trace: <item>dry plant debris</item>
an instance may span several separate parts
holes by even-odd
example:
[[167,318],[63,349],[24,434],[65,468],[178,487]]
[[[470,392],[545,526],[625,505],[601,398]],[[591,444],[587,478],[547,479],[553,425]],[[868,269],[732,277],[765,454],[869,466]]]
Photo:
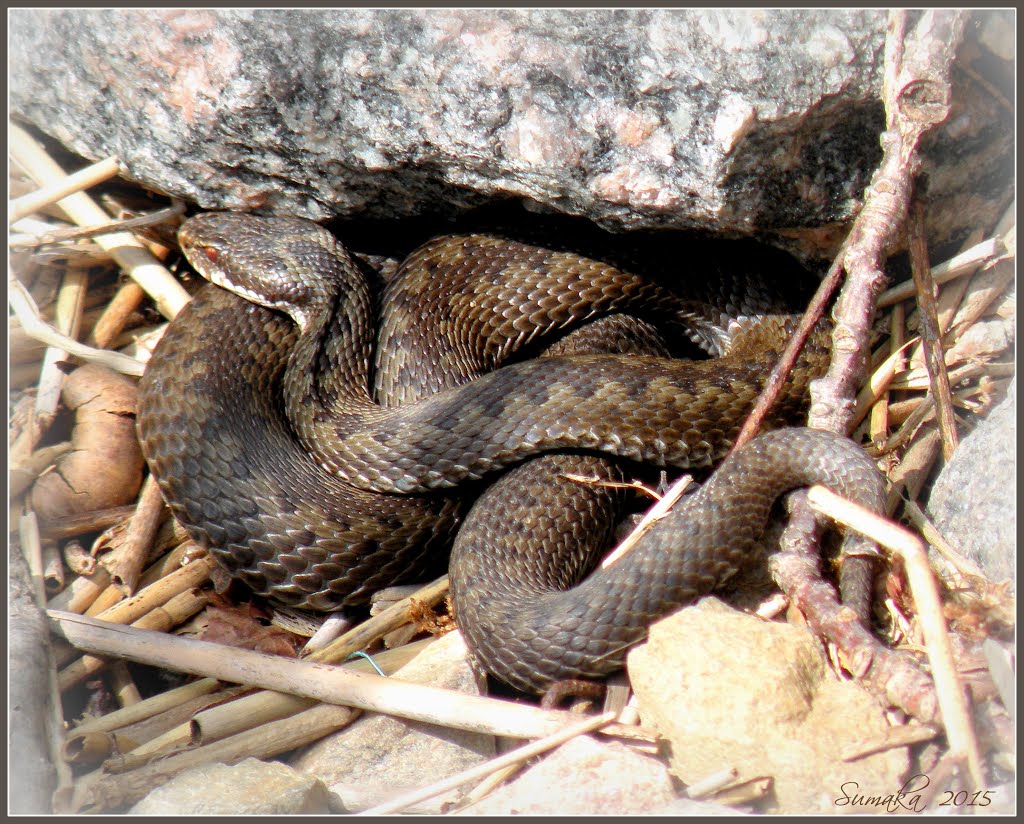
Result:
[[[889,516],[901,518],[941,554],[930,570],[893,561],[882,582],[893,650],[844,617],[808,540],[813,520],[798,507],[775,567],[776,578],[815,631],[830,641],[841,666],[912,716],[934,723],[940,705],[952,748],[949,771],[963,758],[973,784],[983,788],[991,754],[1006,767],[998,711],[989,711],[978,743],[963,711],[942,702],[962,698],[956,678],[965,678],[976,701],[1000,694],[973,642],[1013,636],[1015,606],[1006,582],[991,582],[928,523],[916,501],[940,460],[951,457],[959,437],[1002,398],[1013,376],[1015,231],[1013,206],[997,226],[981,226],[956,255],[931,267],[922,228],[928,201],[914,190],[917,142],[948,111],[950,61],[964,21],[960,12],[927,12],[908,32],[905,12],[893,12],[887,44],[883,160],[805,324],[810,330],[839,286],[833,369],[814,389],[813,425],[851,433],[877,457],[891,484]],[[11,523],[22,527],[17,539],[40,583],[37,598],[61,627],[71,626],[71,612],[133,627],[85,641],[78,629],[101,632],[84,617],[66,645],[54,643],[54,700],[86,679],[106,678],[111,689],[128,671],[109,667],[119,657],[138,660],[136,632],[171,633],[205,610],[207,639],[294,655],[297,641],[207,591],[213,564],[168,517],[146,485],[136,510],[142,466],[132,431],[131,375],[139,375],[164,323],[188,300],[188,293],[166,267],[170,248],[142,231],[165,220],[171,229],[183,210],[180,203],[136,217],[110,214],[83,190],[117,174],[115,157],[67,176],[26,131],[12,125],[12,156],[11,251],[10,389]],[[292,674],[264,683],[242,667],[226,673],[212,662],[235,654],[176,652],[179,640],[168,634],[156,657],[207,677],[142,700],[122,683],[122,708],[102,717],[85,717],[70,731],[51,719],[53,764],[61,765],[58,809],[80,811],[119,810],[158,781],[202,761],[249,755],[272,757],[350,723],[359,711],[318,701],[324,698],[399,714],[424,701],[423,695],[351,698],[298,686]],[[451,619],[434,611],[448,589],[444,578],[363,623],[298,665],[338,663],[410,624],[415,635],[449,629]],[[567,733],[561,714],[527,713],[503,719],[504,702],[481,700],[479,725],[526,737]],[[885,258],[898,248],[909,248],[912,277],[883,291]],[[955,632],[931,678],[920,654],[949,621]],[[925,622],[919,578],[937,577],[943,599]],[[389,673],[427,641],[415,641],[373,657]],[[460,781],[468,782],[515,760],[499,760]],[[263,687],[243,695],[219,679]],[[76,540],[106,530],[89,548]],[[456,716],[437,723],[466,723],[461,704]],[[811,497],[835,516],[835,504]],[[191,739],[198,718],[203,742]],[[370,673],[366,661],[346,665]],[[934,737],[931,726],[913,740]],[[65,410],[76,411],[72,432]]]

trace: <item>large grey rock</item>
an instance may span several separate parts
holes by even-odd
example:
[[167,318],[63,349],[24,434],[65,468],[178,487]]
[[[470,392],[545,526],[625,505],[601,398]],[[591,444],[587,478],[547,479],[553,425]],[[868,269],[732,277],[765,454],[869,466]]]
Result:
[[952,545],[975,563],[994,581],[1015,580],[1016,527],[1016,399],[1015,380],[1011,383],[1007,396],[974,431],[961,441],[952,459],[936,479],[929,498],[927,510],[939,531]]
[[[770,232],[829,248],[835,237],[820,228],[850,218],[880,156],[879,133],[884,126],[880,89],[886,12],[863,10],[355,10],[18,10],[11,12],[11,110],[89,158],[118,154],[129,177],[211,208],[253,209],[313,217],[356,215],[391,218],[428,211],[452,211],[489,200],[513,198],[597,220],[610,227],[708,227],[736,233]],[[929,141],[926,164],[933,206],[929,214],[946,231],[979,224],[1007,203],[1013,152],[1013,114],[958,74],[959,91],[949,123]],[[979,26],[968,26],[974,49],[1010,79],[999,12],[978,12]]]

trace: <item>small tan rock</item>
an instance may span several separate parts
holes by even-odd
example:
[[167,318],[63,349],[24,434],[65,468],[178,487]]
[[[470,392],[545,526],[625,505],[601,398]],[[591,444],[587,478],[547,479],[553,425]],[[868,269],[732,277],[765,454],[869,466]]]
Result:
[[328,791],[321,781],[278,762],[267,762],[249,758],[235,765],[211,764],[187,770],[154,790],[129,811],[136,815],[214,815],[321,814],[328,812]]
[[820,644],[803,628],[766,621],[731,609],[712,597],[663,620],[653,626],[647,643],[634,649],[626,661],[644,724],[656,728],[671,744],[671,769],[687,785],[729,766],[738,769],[740,781],[768,776],[773,780],[768,809],[775,813],[870,812],[879,810],[862,806],[850,811],[835,803],[847,792],[884,797],[901,789],[909,758],[904,747],[846,763],[841,756],[865,741],[883,738],[888,728],[881,707],[856,683],[840,681],[828,668]]

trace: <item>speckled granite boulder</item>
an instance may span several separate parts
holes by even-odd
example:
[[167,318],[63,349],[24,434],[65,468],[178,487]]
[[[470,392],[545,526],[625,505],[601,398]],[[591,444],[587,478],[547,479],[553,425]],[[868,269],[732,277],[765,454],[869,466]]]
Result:
[[928,513],[943,536],[975,563],[995,582],[1015,579],[1016,533],[1016,394],[1013,380],[1008,395],[973,432],[961,441],[952,459],[936,480],[929,498]]
[[[325,217],[339,215],[390,217],[458,209],[496,199],[520,198],[540,208],[589,217],[611,228],[674,226],[799,238],[826,251],[835,238],[820,228],[850,218],[880,156],[878,135],[885,122],[879,98],[886,12],[853,10],[256,10],[20,10],[11,12],[11,111],[90,159],[116,153],[129,176],[153,188],[214,207]],[[929,216],[947,232],[1006,206],[1013,151],[1013,113],[961,73],[954,112],[939,134],[928,138],[927,164],[935,206]],[[985,61],[998,82],[1007,63],[998,12],[981,12],[969,29],[970,54]]]

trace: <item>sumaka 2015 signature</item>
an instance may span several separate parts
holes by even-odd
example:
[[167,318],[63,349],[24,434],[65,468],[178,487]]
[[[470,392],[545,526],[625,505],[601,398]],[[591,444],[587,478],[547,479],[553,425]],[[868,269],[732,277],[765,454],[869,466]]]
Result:
[[[842,795],[834,800],[835,806],[864,807],[884,807],[890,813],[902,810],[913,812],[923,812],[927,803],[922,794],[931,782],[926,774],[917,774],[909,779],[898,792],[885,795],[870,795],[858,793],[859,783],[852,781],[841,784]],[[992,790],[981,790],[973,792],[946,790],[941,795],[937,806],[958,807],[986,807],[992,803]]]

